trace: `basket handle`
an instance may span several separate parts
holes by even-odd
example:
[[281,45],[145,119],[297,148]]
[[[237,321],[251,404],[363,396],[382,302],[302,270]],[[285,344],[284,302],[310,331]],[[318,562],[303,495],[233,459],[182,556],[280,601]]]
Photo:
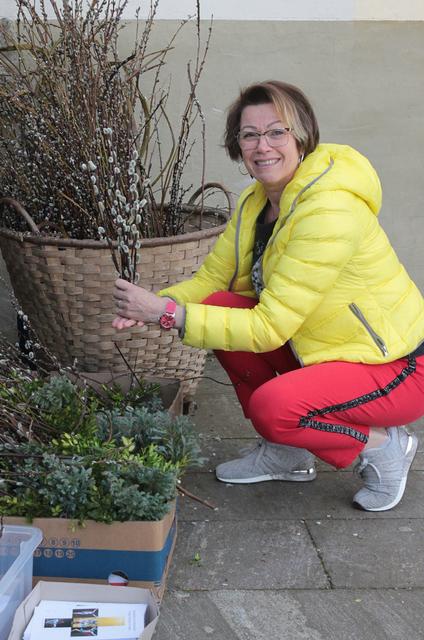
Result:
[[228,206],[228,214],[227,218],[229,218],[234,208],[234,203],[232,195],[225,186],[220,183],[216,182],[210,182],[205,184],[200,187],[193,193],[188,201],[187,205],[193,205],[200,194],[210,189],[216,189],[224,193],[227,200]]
[[24,218],[33,233],[40,235],[40,231],[36,224],[30,215],[25,209],[18,201],[13,198],[9,197],[2,197],[0,200],[0,207],[4,205],[5,206],[9,206],[13,209]]

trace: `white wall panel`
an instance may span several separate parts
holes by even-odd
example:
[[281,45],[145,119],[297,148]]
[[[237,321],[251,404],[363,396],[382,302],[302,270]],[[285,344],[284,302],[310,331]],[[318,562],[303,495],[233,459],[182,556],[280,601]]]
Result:
[[[260,2],[252,0],[201,0],[201,18],[208,19],[212,14],[215,20],[294,20],[302,21],[309,20],[341,21],[362,20],[394,20],[407,21],[424,20],[424,4],[423,0],[369,0],[264,0]],[[195,0],[161,0],[159,5],[158,18],[163,19],[181,19],[193,14],[195,10]],[[14,18],[16,13],[15,0],[0,0],[0,17]],[[147,7],[149,3],[145,0],[129,0],[124,17],[129,20],[134,18],[137,7]]]

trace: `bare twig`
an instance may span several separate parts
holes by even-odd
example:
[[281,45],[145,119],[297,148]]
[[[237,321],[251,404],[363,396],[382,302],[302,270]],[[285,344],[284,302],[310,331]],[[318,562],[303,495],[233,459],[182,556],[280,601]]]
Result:
[[[122,277],[136,282],[136,258],[140,238],[179,233],[184,230],[183,201],[192,189],[184,183],[184,175],[196,138],[199,118],[202,150],[200,218],[203,212],[205,175],[205,119],[196,94],[210,44],[211,25],[204,43],[201,28],[199,0],[194,19],[183,20],[162,49],[150,50],[151,35],[159,0],[152,0],[148,17],[143,21],[137,19],[135,40],[131,51],[124,59],[118,54],[121,31],[126,27],[120,18],[129,0],[95,0],[91,3],[25,0],[17,0],[17,20],[14,34],[0,25],[5,47],[0,48],[0,109],[3,117],[0,126],[0,169],[1,195],[18,200],[29,213],[40,231],[55,229],[70,239],[102,239],[118,241],[118,255],[113,257]],[[162,80],[168,58],[176,48],[178,36],[193,25],[196,30],[194,63],[188,63],[187,101],[177,122],[167,114],[167,103],[172,87]],[[25,220],[20,221],[7,210],[1,214],[0,224],[15,230],[25,231]],[[55,21],[47,19],[48,5],[53,10]]]
[[177,490],[183,495],[188,497],[193,500],[198,502],[210,509],[215,510],[217,509],[217,507],[209,502],[200,498],[181,486],[181,484],[177,484]]

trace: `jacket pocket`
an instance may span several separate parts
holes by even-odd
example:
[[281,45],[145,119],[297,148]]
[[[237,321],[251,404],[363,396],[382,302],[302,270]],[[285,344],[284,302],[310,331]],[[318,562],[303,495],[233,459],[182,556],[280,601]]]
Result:
[[353,314],[357,317],[364,327],[368,333],[385,358],[389,355],[387,347],[383,339],[377,334],[369,323],[360,309],[355,303],[350,303],[349,307]]

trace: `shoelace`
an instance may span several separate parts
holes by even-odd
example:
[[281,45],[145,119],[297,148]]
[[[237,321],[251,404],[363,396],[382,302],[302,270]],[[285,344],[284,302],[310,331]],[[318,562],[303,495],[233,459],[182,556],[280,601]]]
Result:
[[369,466],[374,470],[377,476],[379,483],[381,483],[381,475],[379,470],[376,465],[375,465],[371,462],[370,462],[368,458],[364,456],[363,458],[362,456],[361,462],[358,462],[356,466],[354,468],[354,472],[362,478],[364,470]]

